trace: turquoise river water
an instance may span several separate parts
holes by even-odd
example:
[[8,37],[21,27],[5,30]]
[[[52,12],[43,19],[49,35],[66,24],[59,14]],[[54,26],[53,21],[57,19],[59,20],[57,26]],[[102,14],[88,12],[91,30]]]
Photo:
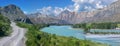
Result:
[[[102,35],[93,34],[89,34],[85,35],[82,29],[74,29],[70,26],[49,26],[51,27],[46,27],[41,30],[41,31],[49,33],[54,34],[61,36],[72,37],[70,36],[80,39],[88,38],[86,39],[89,40],[102,43],[109,44],[111,46],[120,46],[120,35],[116,34],[118,35],[112,34],[105,35],[103,34],[104,35],[100,34]],[[109,30],[105,30],[104,28],[104,30],[100,29],[95,29],[97,30],[93,29],[89,31],[94,32],[94,31],[103,32],[120,32],[120,30],[113,29]]]

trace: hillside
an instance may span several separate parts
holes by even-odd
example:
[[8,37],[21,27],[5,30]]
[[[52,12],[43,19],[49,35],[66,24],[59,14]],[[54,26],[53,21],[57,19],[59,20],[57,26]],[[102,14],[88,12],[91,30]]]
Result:
[[10,23],[9,19],[0,14],[0,37],[3,36],[8,35],[9,34],[11,29],[10,24]]

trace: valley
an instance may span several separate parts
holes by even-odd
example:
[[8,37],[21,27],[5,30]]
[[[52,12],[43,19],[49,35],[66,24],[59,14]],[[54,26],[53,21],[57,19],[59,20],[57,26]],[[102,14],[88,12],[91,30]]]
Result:
[[52,0],[54,1],[42,0],[22,0],[18,1],[14,0],[8,1],[10,0],[0,0],[1,4],[0,2],[0,46],[120,46],[120,4],[120,0]]

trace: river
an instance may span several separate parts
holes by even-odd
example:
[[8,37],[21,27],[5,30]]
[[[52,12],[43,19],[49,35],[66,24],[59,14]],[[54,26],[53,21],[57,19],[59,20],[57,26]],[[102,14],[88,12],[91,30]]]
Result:
[[[108,44],[112,46],[120,46],[120,33],[119,35],[117,34],[109,34],[103,35],[105,34],[98,34],[100,35],[96,34],[89,34],[85,35],[83,30],[81,29],[74,29],[70,26],[49,26],[51,27],[46,27],[41,30],[41,31],[49,33],[54,34],[61,36],[72,37],[70,36],[80,39],[85,39],[86,37],[87,40],[91,40],[91,41],[103,43]],[[99,29],[93,30],[92,28],[91,32],[95,31],[108,32],[120,32],[120,30],[110,29],[112,30]]]

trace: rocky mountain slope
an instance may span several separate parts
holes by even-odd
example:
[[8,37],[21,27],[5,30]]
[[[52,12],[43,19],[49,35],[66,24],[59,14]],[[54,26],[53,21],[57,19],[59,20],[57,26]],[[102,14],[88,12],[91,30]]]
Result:
[[29,17],[28,19],[27,17],[20,8],[15,5],[11,4],[9,5],[4,7],[0,7],[0,13],[6,17],[13,21],[19,21],[26,22],[30,23]]
[[84,23],[91,22],[89,23],[94,22],[120,22],[120,7],[119,3],[120,5],[120,0],[116,1],[118,2],[111,3],[113,4],[107,6],[107,7],[101,9],[93,10],[95,11],[83,12],[78,13],[74,12],[66,11],[61,12],[59,16],[61,18],[59,19],[65,20],[73,24],[80,23]]
[[6,7],[1,7],[0,13],[7,17],[11,20],[15,20],[19,18],[26,18],[26,17],[22,11],[21,9],[20,11],[20,8],[16,6],[11,4],[12,5],[4,6]]
[[96,12],[95,11],[87,12],[81,12],[79,13],[75,12],[71,12],[67,10],[66,10],[62,12],[61,12],[58,17],[59,19],[64,20],[72,24],[80,23],[83,22],[88,18],[93,17]]
[[30,19],[34,24],[70,24],[66,22],[66,21],[58,19],[54,16],[44,14],[40,13],[35,13],[33,14],[29,14],[28,16]]
[[75,12],[71,12],[67,10],[64,10],[64,11],[60,13],[57,17],[58,18],[61,20],[64,20],[70,23],[71,23],[75,20],[74,19]]
[[[98,12],[91,18],[90,17],[88,22],[120,22],[120,7],[119,3],[120,5],[120,0],[116,1],[118,2],[115,2],[110,5],[106,7],[101,10],[98,11],[97,9]],[[88,19],[87,18],[87,20],[88,20]],[[91,20],[90,21],[90,19],[91,19]]]

